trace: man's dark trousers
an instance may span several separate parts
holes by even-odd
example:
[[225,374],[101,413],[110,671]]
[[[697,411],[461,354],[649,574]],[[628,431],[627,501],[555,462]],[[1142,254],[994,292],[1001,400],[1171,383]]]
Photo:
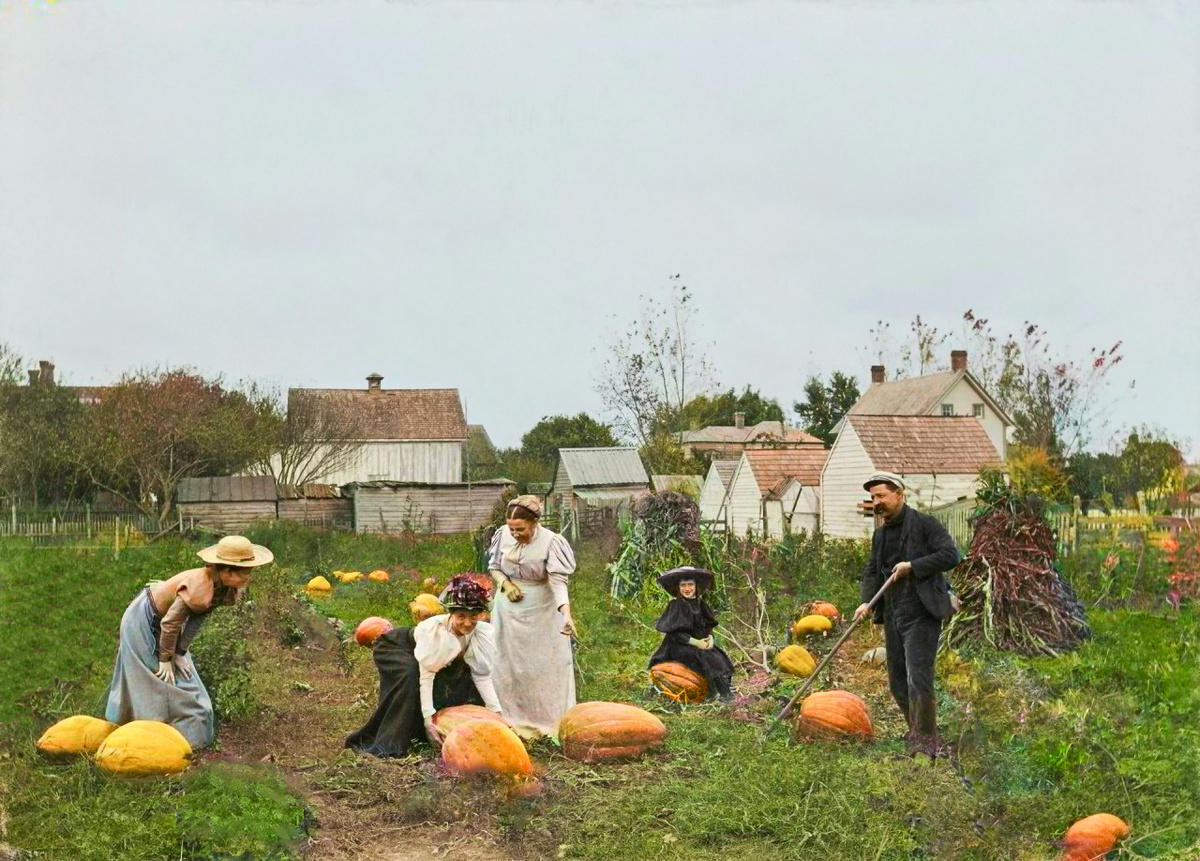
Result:
[[[922,752],[935,753],[938,743],[934,686],[934,669],[942,624],[917,601],[913,604],[893,602],[885,616],[885,637],[890,691],[908,723],[908,739],[910,746]],[[905,585],[898,582],[893,588]]]

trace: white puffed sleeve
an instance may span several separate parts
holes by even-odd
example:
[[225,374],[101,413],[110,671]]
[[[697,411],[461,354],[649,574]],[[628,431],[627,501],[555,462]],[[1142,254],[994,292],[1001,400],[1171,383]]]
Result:
[[501,539],[508,526],[501,526],[496,531],[493,536],[488,553],[488,569],[502,571],[502,562]]
[[487,708],[497,713],[501,713],[501,708],[492,678],[492,670],[495,654],[495,636],[493,626],[488,622],[479,622],[472,633],[470,642],[464,657],[471,670],[472,679]]
[[573,574],[576,568],[576,564],[573,552],[567,540],[561,535],[556,534],[551,540],[546,561],[546,570],[556,609],[561,607],[569,602],[569,596],[567,583],[569,575]]

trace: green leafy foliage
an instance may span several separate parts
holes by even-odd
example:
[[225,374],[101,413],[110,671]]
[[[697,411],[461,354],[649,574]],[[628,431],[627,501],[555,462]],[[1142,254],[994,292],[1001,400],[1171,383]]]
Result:
[[815,376],[809,377],[804,386],[805,401],[796,401],[793,408],[799,417],[804,430],[818,437],[828,445],[832,445],[836,436],[833,430],[835,426],[861,396],[856,378],[839,371],[834,371],[827,385]]

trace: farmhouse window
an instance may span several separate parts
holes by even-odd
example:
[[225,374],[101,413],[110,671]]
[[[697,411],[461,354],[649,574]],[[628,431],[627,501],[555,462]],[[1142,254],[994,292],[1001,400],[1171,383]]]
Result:
[[941,406],[941,415],[944,417],[950,417],[954,416],[954,408],[953,404],[943,403]]
[[974,417],[979,418],[984,418],[984,404],[980,403],[975,403],[972,407],[972,413]]

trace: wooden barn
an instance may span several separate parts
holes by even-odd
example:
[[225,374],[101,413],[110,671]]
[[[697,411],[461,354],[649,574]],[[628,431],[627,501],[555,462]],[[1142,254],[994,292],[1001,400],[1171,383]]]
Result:
[[1003,460],[989,433],[977,417],[964,416],[864,415],[851,413],[846,416],[822,473],[822,531],[830,537],[861,538],[871,535],[875,521],[863,504],[870,500],[861,483],[875,471],[888,471],[901,475],[910,486],[906,499],[912,507],[926,509],[970,498],[975,495],[980,469],[1000,466]]
[[723,530],[727,527],[728,517],[728,492],[739,463],[737,458],[727,460],[714,460],[711,464],[702,486],[699,501],[701,522],[716,524],[718,529]]
[[807,531],[811,534],[818,529],[821,492],[821,473],[830,451],[820,446],[810,446],[785,449],[747,449],[743,453],[729,487],[727,508],[729,529],[739,536],[749,533],[778,540],[787,532]]
[[177,485],[176,502],[179,513],[185,524],[193,523],[228,533],[235,533],[257,520],[274,520],[277,516],[277,496],[275,480],[270,476],[234,476],[230,477],[206,477],[183,479]]
[[576,537],[583,532],[597,531],[615,523],[621,512],[628,510],[636,498],[650,491],[650,480],[636,447],[603,447],[599,448],[559,448],[559,458],[547,501],[549,510],[560,517],[560,521],[573,523],[572,533]]
[[471,531],[490,522],[494,508],[514,482],[507,479],[495,479],[480,482],[428,483],[386,481],[356,482],[343,487],[343,491],[351,500],[354,528],[358,532],[395,533],[411,532],[443,534]]
[[288,395],[288,415],[314,416],[328,411],[336,413],[352,424],[362,436],[362,446],[350,463],[323,476],[313,477],[318,481],[337,485],[380,480],[416,483],[449,484],[462,481],[464,450],[469,434],[459,394],[456,389],[383,389],[381,375],[368,375],[366,389],[290,389]]

